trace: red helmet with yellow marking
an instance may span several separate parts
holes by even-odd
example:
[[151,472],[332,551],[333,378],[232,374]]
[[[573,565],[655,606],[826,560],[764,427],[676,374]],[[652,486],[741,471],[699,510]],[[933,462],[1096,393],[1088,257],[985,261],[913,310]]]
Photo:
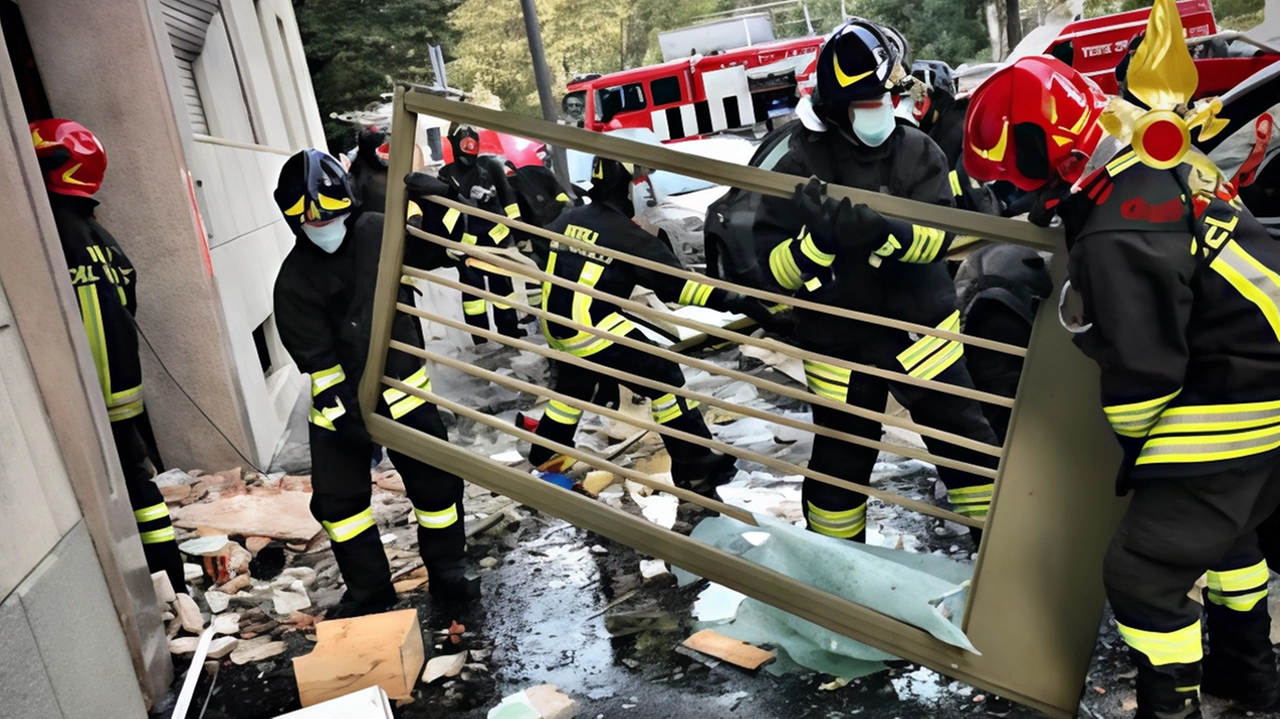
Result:
[[1073,183],[1105,132],[1098,121],[1109,100],[1094,82],[1060,61],[1046,56],[1032,56],[1023,58],[997,71],[974,91],[966,116],[963,155],[965,169],[970,176],[984,182],[1005,180],[1026,191],[1037,190],[1056,176]]
[[75,121],[64,119],[48,119],[34,122],[28,125],[48,190],[59,194],[84,197],[90,197],[100,189],[104,176],[107,162],[104,148],[93,133]]
[[292,230],[298,234],[303,223],[325,223],[354,210],[359,204],[350,175],[335,158],[317,149],[309,149],[298,152],[288,159],[282,168],[273,197]]

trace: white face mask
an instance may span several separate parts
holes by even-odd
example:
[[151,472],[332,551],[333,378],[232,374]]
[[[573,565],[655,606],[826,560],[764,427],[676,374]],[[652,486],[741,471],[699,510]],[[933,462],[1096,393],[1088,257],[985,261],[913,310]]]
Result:
[[332,254],[342,245],[347,229],[345,223],[346,216],[344,215],[322,226],[303,224],[301,229],[310,241],[326,253]]
[[896,126],[894,111],[891,98],[886,93],[881,100],[879,105],[872,107],[856,107],[850,106],[849,113],[853,131],[856,136],[861,142],[870,147],[877,147],[884,143],[892,133]]

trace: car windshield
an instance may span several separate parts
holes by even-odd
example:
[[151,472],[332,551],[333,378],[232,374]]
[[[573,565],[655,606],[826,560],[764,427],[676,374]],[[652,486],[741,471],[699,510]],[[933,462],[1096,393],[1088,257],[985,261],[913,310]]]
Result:
[[[715,137],[667,144],[666,148],[702,157],[746,166],[755,150],[755,144],[746,139],[734,137]],[[652,173],[651,178],[656,190],[662,195],[671,196],[685,194],[716,187],[717,183],[660,170]],[[592,155],[569,149],[567,153],[571,180],[576,185],[587,187],[591,181]],[[643,143],[656,145],[661,144],[656,135],[649,129],[626,128],[607,133]]]

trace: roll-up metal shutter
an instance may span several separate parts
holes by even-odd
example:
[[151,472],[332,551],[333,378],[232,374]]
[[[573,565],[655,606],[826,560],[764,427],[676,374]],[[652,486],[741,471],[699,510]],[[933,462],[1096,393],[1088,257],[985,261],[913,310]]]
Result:
[[177,63],[183,101],[194,133],[208,134],[209,130],[204,108],[195,77],[193,64],[202,52],[208,28],[214,16],[220,9],[219,0],[160,0],[161,5],[170,41]]

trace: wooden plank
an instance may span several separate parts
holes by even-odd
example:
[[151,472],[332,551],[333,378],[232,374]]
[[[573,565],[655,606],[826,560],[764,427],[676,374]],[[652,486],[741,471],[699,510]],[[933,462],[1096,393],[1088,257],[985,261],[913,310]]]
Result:
[[775,654],[739,640],[731,638],[709,629],[705,629],[696,633],[683,642],[683,646],[725,661],[745,669],[753,671],[775,658]]
[[301,703],[305,707],[377,685],[393,699],[410,699],[424,663],[424,647],[416,608],[347,619],[323,621],[316,625],[317,646],[310,654],[292,659]]

